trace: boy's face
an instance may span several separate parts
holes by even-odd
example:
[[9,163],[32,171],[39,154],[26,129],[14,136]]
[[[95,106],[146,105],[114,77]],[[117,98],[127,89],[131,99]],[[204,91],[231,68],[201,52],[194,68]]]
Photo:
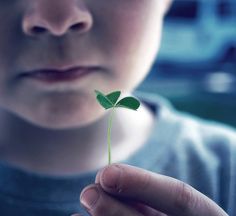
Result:
[[[114,90],[120,90],[124,92],[132,91],[146,76],[156,56],[159,46],[163,16],[170,0],[80,0],[76,1],[60,0],[24,0],[10,1],[0,0],[0,106],[5,109],[39,126],[50,128],[66,128],[86,125],[98,119],[104,114],[104,110],[96,101],[94,90],[97,89],[107,93]],[[73,82],[47,84],[20,76],[23,72],[51,66],[60,67],[71,65],[84,65],[97,66],[104,68]],[[45,31],[37,31],[37,27],[41,27]]]

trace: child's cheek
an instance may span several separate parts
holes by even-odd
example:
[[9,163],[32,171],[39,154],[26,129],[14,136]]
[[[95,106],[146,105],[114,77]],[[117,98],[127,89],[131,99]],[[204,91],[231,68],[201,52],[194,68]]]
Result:
[[147,1],[129,1],[112,1],[112,6],[103,12],[100,17],[96,16],[97,20],[97,25],[99,34],[92,36],[97,37],[97,41],[103,42],[99,45],[103,55],[104,55],[109,68],[113,68],[113,72],[116,80],[115,81],[120,90],[127,88],[132,89],[143,79],[149,70],[154,59],[155,59],[159,46],[162,22],[162,16],[152,7],[154,3],[150,0],[148,4]]

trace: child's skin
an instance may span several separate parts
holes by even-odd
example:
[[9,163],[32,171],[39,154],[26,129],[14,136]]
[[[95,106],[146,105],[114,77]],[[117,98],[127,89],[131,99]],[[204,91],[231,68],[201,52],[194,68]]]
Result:
[[[170,4],[170,0],[76,0],[24,0],[10,1],[0,0],[0,64],[0,127],[1,131],[0,144],[0,159],[33,172],[62,175],[75,174],[100,168],[106,165],[107,161],[106,136],[108,113],[96,102],[94,88],[105,92],[117,90],[128,93],[140,84],[149,71],[158,51],[159,47],[163,17]],[[226,215],[216,204],[197,191],[174,179],[152,173],[142,169],[120,164],[123,171],[118,183],[119,196],[146,203],[142,209],[147,211],[145,215],[179,215],[194,216],[201,215],[215,216]],[[112,135],[113,155],[113,162],[123,159],[143,145],[148,136],[153,123],[153,114],[144,104],[138,112],[119,110],[116,114],[112,130],[116,132]],[[104,67],[103,71],[91,74],[76,83],[64,83],[60,85],[43,86],[24,78],[19,78],[19,74],[23,71],[49,67],[64,67],[72,65],[87,65]],[[108,189],[104,183],[116,179],[112,173],[105,175],[117,167],[113,165],[99,174],[96,179],[96,184],[88,187],[99,188],[100,196],[98,201],[89,212],[95,216],[131,215],[135,216],[142,215],[136,211],[137,205],[116,200],[117,190]],[[116,158],[116,152],[128,152],[121,158]],[[41,27],[45,32],[32,31],[35,27]],[[76,28],[70,28],[76,24],[81,24]],[[108,196],[105,191],[113,196]],[[186,188],[191,190],[182,190]]]

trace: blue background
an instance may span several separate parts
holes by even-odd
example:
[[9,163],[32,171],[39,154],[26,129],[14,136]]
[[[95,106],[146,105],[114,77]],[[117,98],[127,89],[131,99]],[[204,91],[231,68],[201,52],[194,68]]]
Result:
[[236,28],[236,0],[175,0],[165,19],[161,47],[155,62],[148,76],[145,80],[137,89],[161,95],[169,99],[176,108],[197,115],[206,119],[211,119],[223,122],[236,127]]

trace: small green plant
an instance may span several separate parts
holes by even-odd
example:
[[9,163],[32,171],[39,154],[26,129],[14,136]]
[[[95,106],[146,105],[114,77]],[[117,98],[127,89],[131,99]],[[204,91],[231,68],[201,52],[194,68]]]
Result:
[[121,92],[119,91],[115,91],[105,95],[101,92],[97,90],[95,90],[97,100],[103,108],[108,109],[112,109],[109,119],[108,126],[107,136],[108,152],[108,164],[111,164],[111,133],[112,121],[113,115],[115,111],[115,108],[122,107],[120,108],[125,108],[129,109],[134,110],[136,111],[139,107],[140,106],[140,102],[136,99],[133,97],[127,97],[123,98],[117,102],[118,98],[119,99]]

